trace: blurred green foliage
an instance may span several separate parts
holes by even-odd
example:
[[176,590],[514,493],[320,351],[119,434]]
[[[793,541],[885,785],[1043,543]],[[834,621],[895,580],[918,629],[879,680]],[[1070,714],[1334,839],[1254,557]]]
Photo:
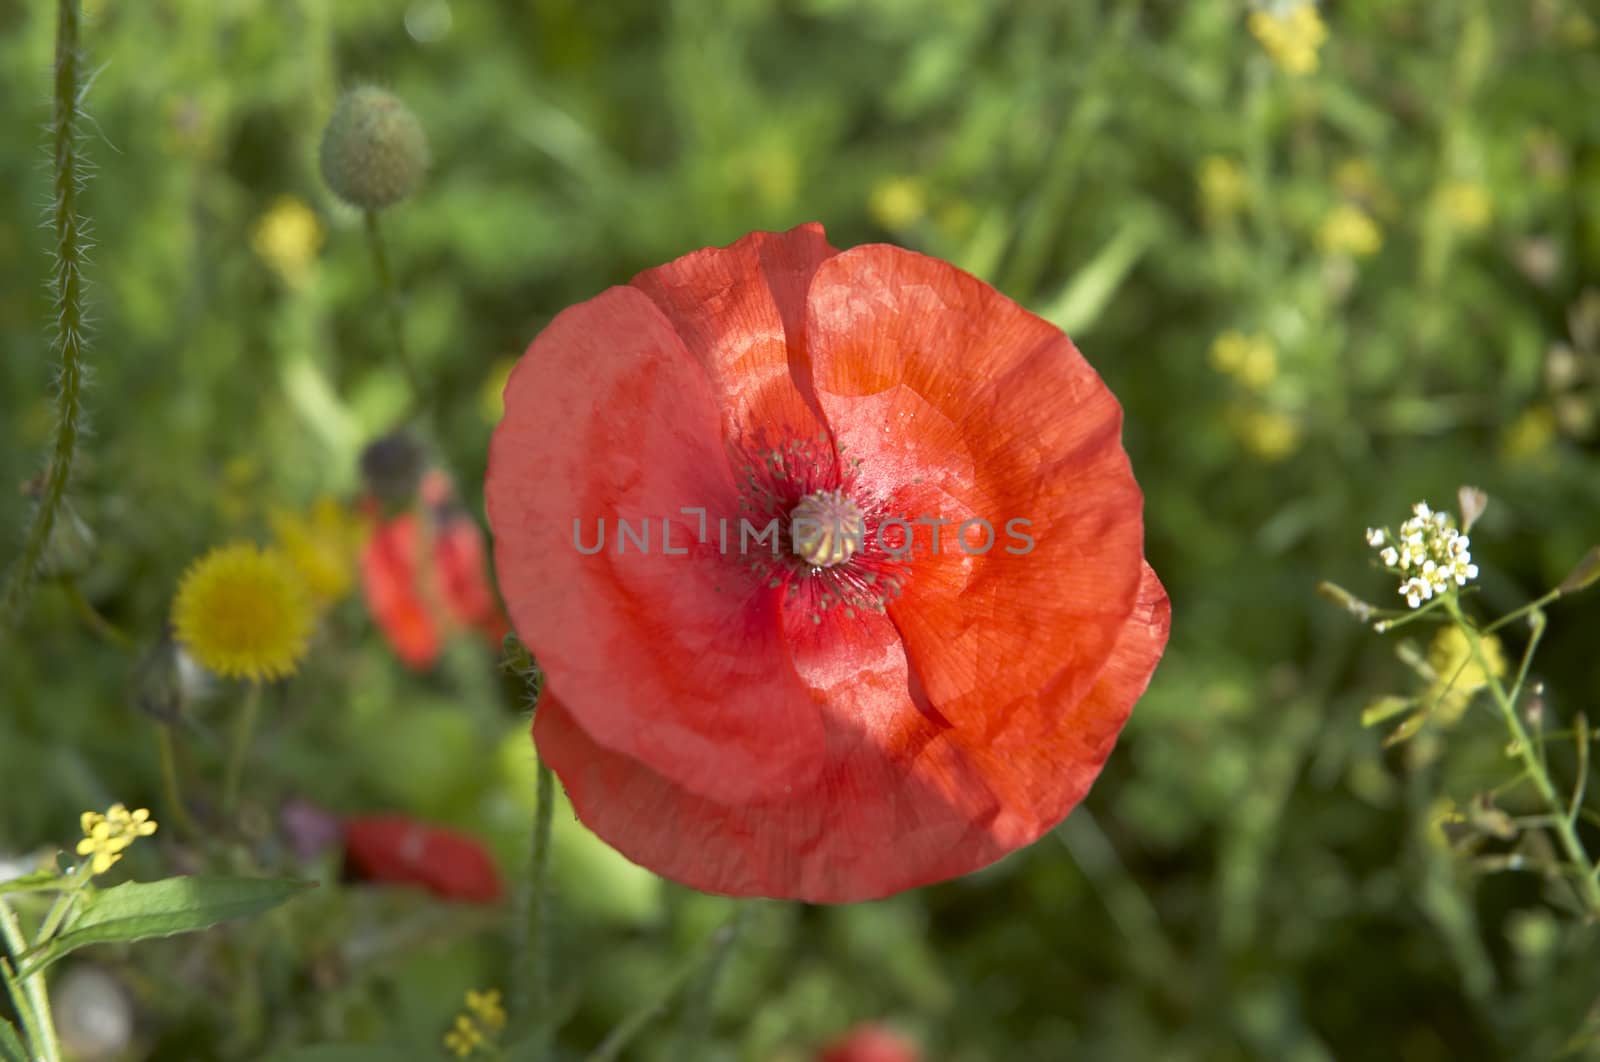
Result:
[[[837,246],[885,239],[954,261],[1066,327],[1127,406],[1126,439],[1147,498],[1148,551],[1175,601],[1173,645],[1098,786],[1061,834],[969,879],[850,909],[761,905],[723,983],[713,1059],[797,1060],[856,1020],[885,1018],[918,1035],[933,1060],[1555,1058],[1600,1029],[1600,936],[1553,905],[1536,874],[1474,875],[1433,838],[1441,798],[1463,803],[1513,776],[1495,720],[1478,710],[1417,756],[1359,724],[1364,703],[1416,683],[1382,641],[1312,595],[1321,576],[1395,605],[1359,534],[1472,481],[1495,499],[1473,537],[1485,608],[1502,612],[1558,583],[1600,530],[1600,301],[1600,198],[1600,13],[1578,0],[1345,0],[1326,4],[1319,70],[1299,77],[1276,66],[1249,29],[1247,4],[1222,0],[609,0],[280,0],[88,0],[94,257],[91,422],[70,497],[100,542],[82,592],[143,644],[160,636],[176,579],[192,558],[227,537],[266,535],[268,513],[356,491],[356,454],[406,406],[357,215],[333,202],[316,177],[317,137],[341,87],[376,80],[406,98],[428,129],[435,164],[420,195],[385,215],[411,354],[433,390],[436,447],[475,512],[498,374],[559,309],[692,248],[820,219]],[[297,1043],[376,1040],[434,1051],[466,989],[508,981],[507,918],[331,886],[241,929],[95,957],[137,1000],[136,1058],[253,1058]],[[342,811],[398,808],[491,835],[513,877],[523,862],[532,762],[518,701],[490,676],[486,651],[462,644],[428,677],[401,670],[356,602],[344,603],[301,677],[271,694],[251,776],[263,822],[286,793]],[[82,808],[162,805],[151,726],[127,699],[128,659],[92,637],[58,587],[44,585],[0,663],[0,856],[68,842]],[[0,483],[36,474],[52,425],[43,154],[52,4],[0,0],[0,263]],[[574,1017],[562,1040],[575,1058],[661,987],[727,915],[728,903],[661,886],[557,815],[559,992]],[[1600,690],[1596,599],[1558,604],[1538,664],[1556,731]],[[221,689],[199,706],[184,743],[201,770],[216,763],[236,697]],[[132,870],[172,869],[171,835],[129,854]],[[2,539],[10,556],[26,514],[7,485]],[[260,860],[286,864],[264,825]],[[1571,752],[1552,749],[1553,768],[1572,780]]]

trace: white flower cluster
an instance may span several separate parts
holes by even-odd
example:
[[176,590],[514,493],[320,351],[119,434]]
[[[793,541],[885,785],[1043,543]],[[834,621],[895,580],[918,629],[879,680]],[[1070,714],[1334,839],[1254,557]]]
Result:
[[1398,590],[1412,609],[1437,595],[1445,593],[1452,585],[1461,586],[1478,575],[1479,568],[1471,561],[1469,538],[1454,527],[1451,518],[1445,512],[1435,512],[1423,501],[1413,507],[1414,517],[1402,524],[1393,540],[1385,529],[1367,529],[1366,538],[1369,545],[1379,550],[1379,556],[1387,569],[1404,577]]

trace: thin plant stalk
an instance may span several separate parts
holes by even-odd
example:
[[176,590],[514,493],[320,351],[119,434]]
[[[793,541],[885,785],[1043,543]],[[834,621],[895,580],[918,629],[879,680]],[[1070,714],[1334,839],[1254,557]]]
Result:
[[53,109],[51,125],[53,193],[51,218],[55,239],[55,268],[52,280],[58,319],[55,341],[59,356],[55,438],[41,496],[26,535],[22,551],[10,573],[0,603],[0,630],[20,617],[34,583],[69,481],[81,429],[86,325],[83,272],[88,250],[84,219],[78,214],[78,197],[85,172],[80,155],[79,128],[84,85],[79,40],[81,13],[79,0],[58,0]]
[[241,791],[244,766],[258,721],[261,696],[261,683],[252,681],[235,725],[231,747],[225,770],[223,796],[223,810],[225,815],[231,815],[237,807]]
[[1578,836],[1575,825],[1576,816],[1570,814],[1567,804],[1557,792],[1544,763],[1517,713],[1514,701],[1491,668],[1482,647],[1480,633],[1464,616],[1452,593],[1446,597],[1446,607],[1452,618],[1467,637],[1473,659],[1486,677],[1491,694],[1512,737],[1512,750],[1521,760],[1525,770],[1553,817],[1551,825],[1563,850],[1577,872],[1576,891],[1591,916],[1600,918],[1600,886],[1595,867]]
[[419,407],[427,403],[427,392],[407,350],[404,329],[402,302],[390,265],[377,211],[369,208],[363,212],[365,233],[378,282],[385,299],[392,337],[395,358],[405,375],[412,392],[413,405]]
[[183,798],[175,745],[171,725],[159,722],[155,726],[163,794],[171,808],[172,816],[181,835],[191,838],[200,836],[200,830],[190,814]]
[[704,953],[696,956],[672,976],[662,990],[646,1004],[630,1014],[610,1032],[598,1047],[587,1056],[585,1062],[616,1062],[625,1048],[652,1022],[660,1018],[668,1009],[674,996],[700,969],[713,961],[722,949],[726,948],[743,915],[742,908],[714,932]]
[[[23,999],[13,999],[40,1062],[61,1062],[61,1051],[53,1020],[46,984],[42,973],[34,973],[20,979],[20,989]],[[0,897],[0,932],[13,958],[19,960],[28,951],[27,939],[12,908]],[[8,962],[4,974],[8,985],[15,995],[19,978]]]
[[740,903],[734,915],[714,936],[699,975],[688,991],[680,1017],[674,1057],[683,1062],[697,1062],[704,1057],[703,1045],[711,1028],[716,992],[728,959],[752,907],[748,900]]
[[104,616],[86,597],[74,579],[65,579],[62,583],[62,587],[74,609],[86,625],[96,634],[111,645],[123,650],[132,649],[132,641],[129,636]]
[[531,835],[528,880],[518,945],[516,975],[521,985],[515,1005],[548,1035],[552,998],[550,978],[552,944],[549,929],[551,842],[554,801],[553,774],[541,758],[537,764],[536,804]]

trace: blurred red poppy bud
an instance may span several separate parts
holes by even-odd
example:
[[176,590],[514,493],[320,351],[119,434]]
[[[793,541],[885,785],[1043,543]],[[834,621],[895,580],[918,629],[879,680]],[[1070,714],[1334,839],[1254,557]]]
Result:
[[430,161],[426,136],[414,113],[396,95],[375,86],[362,86],[346,92],[337,103],[323,135],[320,156],[321,172],[330,189],[342,200],[365,211],[381,209],[405,199],[418,188]]
[[863,1024],[854,1028],[846,1036],[820,1051],[817,1057],[818,1062],[920,1062],[921,1055],[916,1045],[903,1036],[884,1026],[876,1024]]
[[[481,531],[473,520],[442,501],[425,505],[422,513],[408,512],[380,525],[364,547],[362,558],[363,581],[368,608],[402,661],[415,670],[425,670],[436,663],[447,635],[464,628],[478,632],[496,648],[509,628],[488,579],[487,556]],[[422,493],[427,502],[431,486],[425,479]]]
[[491,856],[480,842],[463,834],[392,813],[346,818],[344,825],[347,869],[356,880],[423,888],[440,899],[472,903],[494,903],[501,897],[503,889]]

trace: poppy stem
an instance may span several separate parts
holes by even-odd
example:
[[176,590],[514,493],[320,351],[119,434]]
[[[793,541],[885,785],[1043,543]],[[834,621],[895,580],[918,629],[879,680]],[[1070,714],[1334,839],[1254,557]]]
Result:
[[549,931],[549,871],[554,799],[553,774],[541,758],[537,767],[536,804],[531,841],[527,889],[515,972],[523,986],[516,999],[518,1008],[548,1035],[551,1006],[550,975],[551,943]]
[[705,1054],[701,1047],[710,1032],[716,992],[729,956],[753,906],[750,901],[741,901],[732,916],[713,936],[698,977],[688,991],[680,1016],[674,1058],[687,1062],[698,1062]]
[[392,273],[376,209],[366,209],[363,214],[365,231],[377,279],[385,298],[392,336],[395,357],[407,379],[412,395],[413,407],[422,407],[426,402],[427,392],[406,348],[401,294]]
[[235,725],[232,743],[224,774],[223,804],[224,815],[231,815],[237,807],[241,789],[244,767],[257,723],[261,697],[261,683],[252,681]]
[[0,602],[0,630],[19,618],[32,588],[68,484],[80,431],[86,338],[83,269],[88,255],[84,219],[78,215],[77,200],[86,174],[80,155],[79,128],[80,108],[87,85],[80,80],[81,55],[79,47],[80,0],[59,0],[54,75],[54,104],[51,131],[53,158],[53,196],[51,215],[55,238],[55,269],[51,280],[58,316],[55,344],[59,353],[59,366],[55,442],[41,492],[20,556],[9,574]]

